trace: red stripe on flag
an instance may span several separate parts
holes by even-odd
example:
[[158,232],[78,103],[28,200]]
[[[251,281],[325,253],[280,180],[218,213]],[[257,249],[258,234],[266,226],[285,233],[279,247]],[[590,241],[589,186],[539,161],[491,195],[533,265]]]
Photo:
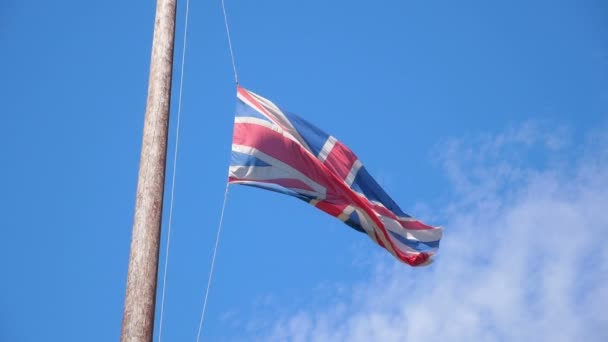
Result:
[[337,176],[343,180],[347,177],[351,170],[354,163],[358,159],[354,153],[338,140],[329,154],[326,159],[324,163],[328,168],[334,172]]
[[400,220],[399,222],[401,226],[407,229],[414,230],[422,230],[437,229],[437,227],[430,226],[425,224],[422,222],[417,220],[411,221],[402,221]]
[[342,214],[344,210],[347,206],[347,204],[339,204],[333,203],[326,201],[320,201],[314,206],[325,212],[335,217],[337,217]]

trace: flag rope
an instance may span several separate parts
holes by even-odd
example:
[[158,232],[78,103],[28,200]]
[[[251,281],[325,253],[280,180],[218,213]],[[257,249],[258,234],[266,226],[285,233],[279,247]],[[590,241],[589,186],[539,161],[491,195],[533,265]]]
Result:
[[170,246],[172,227],[174,196],[177,168],[177,163],[181,117],[183,86],[185,60],[185,56],[187,43],[188,21],[189,15],[189,4],[190,0],[186,0],[186,7],[183,40],[179,89],[178,104],[175,141],[173,157],[172,176],[170,199],[168,225],[164,261],[163,278],[161,294],[161,301],[158,336],[158,341],[161,342],[164,313],[164,308],[166,289],[166,285]]
[[225,25],[227,36],[229,48],[232,64],[234,75],[235,81],[237,85],[239,84],[234,55],[233,50],[228,22],[226,11],[225,7],[224,0],[221,1],[221,2],[224,18]]
[[229,189],[229,183],[227,183],[226,186],[219,224],[216,236],[215,246],[214,246],[208,279],[207,287],[205,293],[203,307],[199,324],[198,330],[197,337],[196,341],[199,342],[202,330],[205,315],[208,301],[208,295],[210,290],[210,286],[212,281],[213,274],[217,251],[223,224],[224,211],[226,206]]
[[[215,244],[214,246],[206,290],[205,291],[203,306],[199,323],[196,341],[199,342],[201,335],[208,301],[208,297],[213,276],[217,252],[220,239],[224,215],[229,189],[229,183],[227,182],[225,191],[224,198],[221,210],[220,219],[217,231]],[[232,66],[234,74],[235,82],[237,85],[239,84],[237,71],[236,67],[228,21],[224,0],[221,0],[221,4],[223,13],[228,43]]]

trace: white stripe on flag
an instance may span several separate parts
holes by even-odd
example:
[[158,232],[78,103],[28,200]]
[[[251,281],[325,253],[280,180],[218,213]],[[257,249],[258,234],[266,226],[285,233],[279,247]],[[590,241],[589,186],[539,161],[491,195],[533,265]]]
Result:
[[328,156],[335,145],[337,141],[333,136],[330,136],[324,144],[322,148],[317,157],[322,163],[325,161]]
[[353,206],[349,205],[348,205],[338,217],[340,220],[344,221],[348,220],[350,216],[353,212],[355,210]]
[[353,165],[348,175],[345,180],[346,184],[350,187],[354,181],[357,173],[362,166],[362,163],[357,159]]

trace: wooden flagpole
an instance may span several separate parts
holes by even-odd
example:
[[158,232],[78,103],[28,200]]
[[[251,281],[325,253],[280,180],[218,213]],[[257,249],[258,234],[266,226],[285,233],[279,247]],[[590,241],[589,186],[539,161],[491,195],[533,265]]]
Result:
[[125,300],[121,333],[121,341],[152,341],[153,336],[155,304],[164,186],[168,130],[171,88],[176,9],[176,0],[157,0],[156,12],[149,78],[149,83],[144,125],[137,190]]

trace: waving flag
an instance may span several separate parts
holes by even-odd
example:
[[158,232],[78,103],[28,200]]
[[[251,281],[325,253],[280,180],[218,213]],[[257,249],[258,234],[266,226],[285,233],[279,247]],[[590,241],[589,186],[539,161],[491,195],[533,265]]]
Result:
[[237,90],[237,104],[232,147],[232,157],[229,172],[229,183],[248,185],[278,192],[296,197],[343,221],[355,230],[365,233],[375,242],[383,247],[400,260],[412,266],[428,264],[439,245],[442,234],[441,228],[429,226],[403,212],[371,176],[354,153],[338,140],[294,114],[283,111],[270,101],[239,86]]

